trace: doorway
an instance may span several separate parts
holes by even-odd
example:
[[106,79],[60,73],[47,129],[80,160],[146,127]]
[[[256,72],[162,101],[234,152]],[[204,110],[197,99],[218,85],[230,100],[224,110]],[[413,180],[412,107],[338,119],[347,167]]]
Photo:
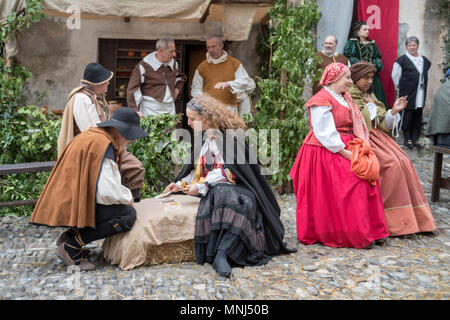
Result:
[[[98,39],[98,62],[115,73],[108,88],[107,97],[109,101],[117,101],[127,107],[126,96],[126,90],[131,73],[137,63],[147,54],[155,50],[156,40],[109,39]],[[175,101],[175,107],[176,113],[183,113],[182,121],[179,127],[190,130],[187,124],[187,118],[185,114],[186,103],[191,99],[190,93],[192,81],[196,68],[202,61],[206,59],[206,47],[204,42],[193,40],[175,40],[177,55],[177,61],[181,71],[187,76],[183,91]]]

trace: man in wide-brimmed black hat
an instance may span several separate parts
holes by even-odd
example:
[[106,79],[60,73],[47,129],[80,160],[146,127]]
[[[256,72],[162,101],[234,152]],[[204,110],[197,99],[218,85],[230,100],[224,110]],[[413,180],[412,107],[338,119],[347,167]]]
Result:
[[83,247],[88,243],[130,230],[136,219],[136,212],[133,207],[134,201],[130,189],[124,186],[121,181],[119,156],[122,149],[126,147],[128,143],[140,138],[148,137],[147,133],[140,127],[140,117],[136,112],[128,108],[121,108],[115,112],[110,119],[77,135],[67,146],[58,159],[49,177],[33,212],[30,223],[38,225],[46,225],[52,227],[70,227],[58,239],[57,255],[68,265],[76,265],[83,271],[95,269],[95,265],[88,260],[89,255]]
[[[73,90],[70,94],[65,108],[58,140],[58,157],[62,154],[63,150],[76,135],[94,126],[99,122],[103,122],[111,118],[112,112],[105,97],[109,82],[113,75],[112,71],[108,70],[98,63],[94,62],[88,64],[85,68],[81,85]],[[124,148],[121,153],[121,167],[122,183],[132,191],[133,197],[137,202],[140,197],[140,190],[143,184],[145,174],[145,170],[141,162]]]

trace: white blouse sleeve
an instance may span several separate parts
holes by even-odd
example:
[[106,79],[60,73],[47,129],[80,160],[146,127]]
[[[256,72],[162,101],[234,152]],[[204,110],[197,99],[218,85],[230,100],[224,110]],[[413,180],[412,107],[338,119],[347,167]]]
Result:
[[196,70],[192,81],[191,88],[191,96],[194,97],[199,95],[203,93],[203,88],[204,80],[200,75],[197,68],[197,70]]
[[249,90],[249,85],[250,87],[252,83],[248,74],[242,65],[241,63],[235,73],[235,80],[230,81],[226,81],[230,84],[230,89],[231,93],[236,94],[244,93],[245,92]]
[[75,97],[73,111],[74,119],[80,131],[82,132],[97,124],[101,122],[98,115],[96,108],[89,97],[83,93],[79,93]]
[[121,176],[117,164],[112,160],[108,158],[104,158],[97,187],[96,196],[96,203],[105,205],[122,204],[129,204],[133,198],[130,190],[126,187],[121,184]]
[[[211,186],[213,186],[219,183],[224,182],[229,182],[228,178],[224,177],[220,168],[219,168],[212,170],[207,174],[206,178],[206,182]],[[205,182],[200,184],[198,183],[196,184],[200,192],[204,197],[209,190]]]
[[315,136],[323,146],[331,152],[336,153],[340,151],[345,148],[345,145],[340,137],[339,133],[336,129],[334,120],[333,116],[331,112],[331,106],[313,106],[315,107],[310,107],[311,123],[313,130]]
[[[394,137],[398,137],[399,133],[399,125],[401,121],[401,116],[398,112],[394,117],[391,113],[391,110],[388,110],[385,115],[385,126],[387,130],[392,130],[392,134]],[[397,134],[395,134],[395,131],[397,131]]]
[[402,69],[400,65],[396,62],[394,62],[393,68],[391,74],[392,79],[395,86],[395,89],[399,90],[399,83],[402,73]]
[[186,181],[187,184],[191,183],[190,182],[194,180],[195,174],[195,170],[191,170],[191,172],[186,176],[179,181],[175,183],[180,187],[181,187],[181,183],[182,181]]

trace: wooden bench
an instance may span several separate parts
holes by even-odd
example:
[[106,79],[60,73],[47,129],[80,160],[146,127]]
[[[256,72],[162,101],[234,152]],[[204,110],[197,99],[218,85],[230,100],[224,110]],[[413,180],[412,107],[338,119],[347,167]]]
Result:
[[[52,170],[56,162],[54,160],[49,162],[38,162],[28,163],[12,164],[0,165],[0,175],[17,174],[21,173],[42,172],[48,172]],[[0,202],[0,208],[5,207],[17,206],[28,205],[34,205],[37,201],[37,199],[31,199],[29,200],[22,200],[16,201]]]
[[440,193],[440,188],[450,189],[450,178],[441,178],[442,172],[442,166],[443,154],[450,154],[450,148],[445,147],[441,146],[430,146],[430,150],[435,153],[434,166],[432,185],[431,196],[431,201],[434,202],[439,201]]

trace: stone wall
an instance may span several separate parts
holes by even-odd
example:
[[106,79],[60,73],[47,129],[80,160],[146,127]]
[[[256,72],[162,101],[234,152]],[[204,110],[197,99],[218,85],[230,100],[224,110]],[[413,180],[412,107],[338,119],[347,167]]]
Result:
[[[33,74],[25,89],[29,104],[35,104],[38,96],[48,90],[47,94],[37,105],[48,105],[50,109],[61,109],[65,106],[67,97],[71,90],[78,85],[82,77],[84,68],[89,62],[97,61],[98,55],[98,39],[101,38],[154,40],[164,36],[169,36],[177,40],[195,40],[204,41],[207,34],[216,33],[221,33],[221,23],[216,21],[206,21],[202,24],[195,22],[157,22],[147,21],[143,19],[131,18],[129,22],[125,22],[123,18],[118,17],[92,18],[81,18],[80,29],[68,29],[66,16],[46,15],[45,19],[35,24],[27,31],[20,35],[19,42],[19,53],[17,57],[22,64],[30,70]],[[257,34],[259,30],[259,24],[254,24],[248,41],[232,42],[229,48],[229,53],[240,60],[252,77],[256,72],[256,62],[257,58],[255,49]]]
[[402,55],[406,52],[405,41],[408,36],[415,36],[420,40],[419,50],[419,54],[427,57],[432,63],[431,69],[429,71],[429,79],[427,91],[427,97],[424,111],[426,115],[429,111],[430,105],[434,94],[441,86],[440,80],[443,76],[439,65],[442,61],[443,55],[441,48],[443,45],[442,33],[441,26],[444,20],[433,14],[433,9],[437,9],[441,0],[400,0],[399,15],[399,28],[398,51],[398,56]]

